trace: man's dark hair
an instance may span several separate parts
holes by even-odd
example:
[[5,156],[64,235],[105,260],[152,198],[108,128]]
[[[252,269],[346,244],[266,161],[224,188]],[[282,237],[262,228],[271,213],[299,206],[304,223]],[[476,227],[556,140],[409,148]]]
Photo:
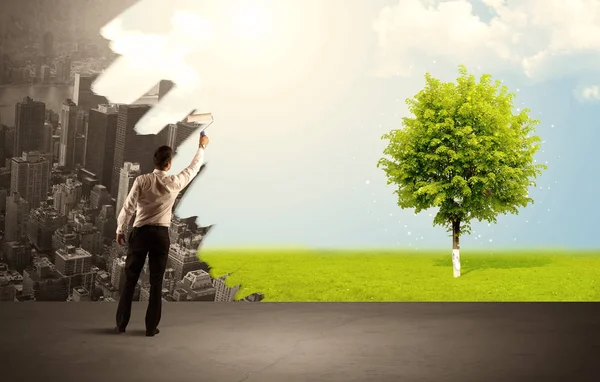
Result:
[[155,151],[154,156],[154,162],[155,168],[161,170],[165,170],[169,164],[172,160],[173,156],[173,151],[171,147],[167,146],[161,146]]

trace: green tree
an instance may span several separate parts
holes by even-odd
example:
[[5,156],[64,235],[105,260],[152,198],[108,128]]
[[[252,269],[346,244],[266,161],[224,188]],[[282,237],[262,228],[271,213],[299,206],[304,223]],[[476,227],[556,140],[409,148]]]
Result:
[[528,188],[535,185],[535,180],[547,166],[535,163],[534,156],[540,147],[540,138],[533,134],[539,121],[531,118],[527,108],[516,112],[514,106],[515,95],[498,81],[492,81],[492,75],[482,75],[478,82],[473,75],[469,74],[465,66],[460,66],[456,83],[439,81],[429,74],[425,75],[426,85],[417,95],[406,101],[412,117],[403,118],[402,129],[392,131],[381,138],[390,141],[378,166],[387,174],[388,184],[397,186],[398,205],[403,209],[412,208],[417,213],[432,208],[439,209],[433,221],[434,226],[444,226],[452,235],[452,255],[455,277],[460,277],[460,236],[471,232],[471,223],[473,219],[495,223],[499,214],[518,214],[520,208],[534,202],[528,193]]

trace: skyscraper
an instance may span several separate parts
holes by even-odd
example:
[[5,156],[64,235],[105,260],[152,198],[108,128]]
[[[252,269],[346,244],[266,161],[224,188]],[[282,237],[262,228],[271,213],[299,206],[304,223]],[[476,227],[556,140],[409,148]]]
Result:
[[69,178],[66,183],[59,184],[53,186],[53,198],[54,208],[63,215],[68,216],[72,209],[78,204],[81,199],[82,193],[82,183],[75,179]]
[[172,81],[166,80],[161,80],[159,84],[159,89],[158,100],[160,101],[168,92],[172,90],[172,89],[175,85]]
[[56,270],[65,276],[72,276],[78,274],[83,274],[91,272],[92,260],[92,255],[87,251],[81,248],[77,248],[71,245],[68,245],[63,248],[57,250],[56,253],[55,262]]
[[15,241],[11,242],[6,242],[4,245],[4,255],[10,267],[15,270],[22,273],[24,269],[31,265],[32,257],[32,249],[28,244],[21,241]]
[[75,139],[74,161],[75,165],[78,165],[83,166],[85,163],[86,138],[84,134],[76,134]]
[[53,35],[50,31],[48,31],[43,35],[42,44],[42,52],[44,56],[48,57],[52,57],[53,53],[53,44],[54,40]]
[[93,209],[98,209],[102,208],[102,206],[111,204],[111,196],[105,186],[101,185],[95,185],[90,194],[90,207]]
[[240,288],[240,286],[229,287],[226,283],[226,279],[227,279],[229,275],[224,276],[213,280],[213,285],[216,291],[215,302],[234,302],[236,295]]
[[82,109],[86,111],[99,106],[97,105],[109,103],[105,97],[95,94],[92,90],[92,86],[98,75],[96,74],[87,74],[76,73],[74,78],[73,97],[73,101]]
[[156,148],[156,135],[138,135],[135,130],[135,126],[140,120],[150,109],[150,105],[119,105],[118,114],[116,140],[114,155],[111,194],[114,196],[118,194],[120,171],[125,162],[140,163],[140,172],[145,173],[153,171],[154,167],[152,155]]
[[7,155],[7,139],[8,127],[4,125],[0,124],[0,167],[4,167],[6,161]]
[[29,203],[25,200],[16,192],[12,192],[11,195],[6,198],[6,207],[5,240],[7,242],[20,241],[27,236],[27,221],[29,216],[30,208]]
[[118,193],[116,207],[116,211],[120,212],[124,204],[130,190],[136,177],[140,175],[140,167],[139,163],[134,163],[126,162],[121,170],[120,175]]
[[70,57],[65,57],[65,58],[59,61],[57,65],[56,79],[60,82],[70,82],[71,71],[71,67],[72,63]]
[[104,185],[110,190],[112,186],[112,180],[113,164],[115,157],[115,150],[117,127],[117,117],[118,107],[115,105],[101,105],[96,109],[90,110],[89,115],[87,136],[85,165],[86,169],[95,174],[100,183]]
[[38,251],[42,252],[51,250],[53,244],[52,239],[56,230],[66,224],[67,220],[66,216],[60,214],[53,208],[46,203],[42,203],[37,209],[31,209],[27,223],[28,237],[30,241]]
[[115,237],[115,232],[117,228],[117,223],[114,206],[108,205],[103,205],[100,210],[100,212],[96,218],[95,225],[99,230],[100,233],[105,242],[113,241]]
[[82,184],[82,196],[88,200],[89,200],[92,190],[96,185],[100,184],[95,174],[85,169],[80,169],[78,173],[78,179]]
[[11,157],[15,156],[14,152],[15,148],[16,131],[16,127],[8,127],[6,131],[6,139],[5,143],[6,159],[4,163],[1,165],[6,165],[7,163],[10,168],[9,160]]
[[50,82],[51,78],[51,70],[49,65],[42,65],[41,70],[41,81],[45,83],[46,83]]
[[76,104],[71,99],[67,99],[62,106],[60,122],[61,126],[60,142],[59,165],[68,168],[74,168],[75,162],[75,147],[77,124],[77,117],[78,109]]
[[15,107],[15,130],[13,156],[21,156],[23,152],[37,151],[42,149],[44,121],[45,121],[45,105],[43,102],[35,101],[29,97],[25,97],[22,102],[17,103]]
[[191,272],[201,270],[208,272],[209,269],[207,264],[198,260],[198,248],[191,248],[177,243],[170,246],[168,263],[168,267],[174,269],[174,276],[176,280],[182,280],[184,276]]
[[179,293],[186,295],[186,301],[215,301],[216,292],[213,286],[210,275],[206,271],[200,270],[195,270],[187,273],[182,280],[177,283]]
[[12,158],[11,169],[11,191],[19,193],[29,204],[32,209],[37,208],[41,203],[46,201],[49,189],[50,179],[50,165],[48,160],[37,151],[33,151],[25,154],[21,157],[16,157]]
[[113,263],[111,271],[111,282],[114,288],[118,290],[122,290],[126,279],[125,274],[125,258],[121,257],[116,259]]
[[53,154],[52,140],[53,134],[53,127],[51,123],[46,122],[43,127],[42,140],[42,144],[40,148],[40,151],[47,155],[47,159],[52,162]]
[[48,258],[43,257],[33,262],[33,267],[28,268],[23,271],[23,294],[33,296],[36,301],[66,301],[69,294],[69,278],[60,274],[59,272],[55,270],[53,265]]
[[170,146],[175,152],[181,145],[184,142],[196,131],[199,129],[197,125],[180,122],[176,124],[170,124],[168,127],[168,136],[166,145]]

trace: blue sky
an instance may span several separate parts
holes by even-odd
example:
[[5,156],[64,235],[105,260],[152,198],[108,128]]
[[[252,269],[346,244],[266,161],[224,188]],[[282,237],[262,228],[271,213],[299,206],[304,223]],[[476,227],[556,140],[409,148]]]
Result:
[[[136,95],[115,85],[120,75],[129,78],[128,90],[150,86],[155,78],[174,77],[181,89],[172,95],[173,105],[165,105],[137,127],[139,132],[151,132],[164,121],[176,119],[191,106],[214,113],[216,122],[210,129],[212,143],[207,154],[208,168],[180,206],[180,215],[198,215],[201,224],[218,224],[207,240],[208,247],[301,245],[319,247],[450,248],[450,240],[442,228],[432,226],[429,212],[414,216],[413,211],[399,209],[382,171],[375,166],[386,143],[379,139],[384,132],[401,127],[401,119],[407,112],[404,100],[419,91],[426,71],[447,81],[456,77],[458,64],[466,64],[474,74],[491,73],[517,93],[516,107],[528,107],[541,122],[537,132],[545,142],[536,159],[550,166],[531,193],[537,203],[515,216],[499,217],[497,225],[475,224],[472,236],[462,238],[462,248],[553,247],[594,248],[600,245],[594,218],[600,210],[595,196],[599,187],[596,145],[600,77],[595,73],[600,65],[600,1],[483,0],[479,1],[389,0],[275,2],[271,0],[246,1],[249,7],[268,11],[270,29],[250,40],[241,35],[228,32],[237,2],[225,1],[216,7],[208,2],[179,0],[170,5],[148,0],[121,16],[121,24],[103,32],[117,42],[125,58],[100,79],[96,90],[117,102],[132,101]],[[192,31],[183,28],[163,46],[160,39],[176,9],[188,16],[211,19],[216,26],[212,44],[199,40],[188,41]],[[190,142],[176,159],[175,170],[183,167],[191,157],[195,142]],[[143,35],[156,39],[143,54],[130,42]],[[164,54],[170,43],[193,46],[184,59],[175,48]]]

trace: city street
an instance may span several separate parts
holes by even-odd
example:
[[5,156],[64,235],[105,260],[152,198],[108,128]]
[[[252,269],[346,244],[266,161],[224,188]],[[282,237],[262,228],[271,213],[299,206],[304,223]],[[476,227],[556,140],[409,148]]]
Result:
[[600,352],[600,306],[596,304],[474,304],[367,303],[285,304],[249,303],[171,303],[164,306],[161,334],[153,338],[144,337],[143,325],[145,305],[135,304],[128,334],[116,335],[111,332],[116,305],[109,303],[33,303],[3,304],[0,310],[0,373],[5,381],[70,381],[83,380],[87,382],[132,381],[229,381],[233,382],[296,381],[463,381],[574,381],[581,382],[597,380],[600,370],[597,357]]

